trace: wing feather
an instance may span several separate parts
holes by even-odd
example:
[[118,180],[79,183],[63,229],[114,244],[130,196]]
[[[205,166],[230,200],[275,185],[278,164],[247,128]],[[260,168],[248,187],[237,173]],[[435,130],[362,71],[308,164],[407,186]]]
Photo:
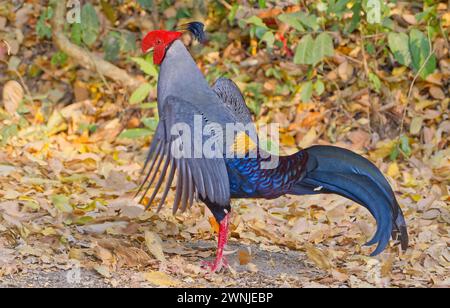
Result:
[[161,208],[166,198],[175,175],[177,175],[175,197],[172,210],[175,214],[179,208],[182,212],[192,205],[194,197],[199,194],[202,199],[207,199],[219,206],[228,206],[230,197],[229,182],[224,158],[209,158],[203,157],[199,158],[187,157],[188,147],[194,144],[193,139],[190,145],[181,144],[182,154],[180,158],[172,156],[172,146],[180,136],[168,134],[176,123],[186,123],[189,127],[194,128],[194,116],[203,113],[193,104],[173,96],[167,97],[161,115],[157,130],[157,135],[151,145],[144,166],[147,173],[138,193],[145,187],[143,199],[156,181],[155,186],[149,199],[147,207],[151,205],[164,182],[162,197],[157,208]]

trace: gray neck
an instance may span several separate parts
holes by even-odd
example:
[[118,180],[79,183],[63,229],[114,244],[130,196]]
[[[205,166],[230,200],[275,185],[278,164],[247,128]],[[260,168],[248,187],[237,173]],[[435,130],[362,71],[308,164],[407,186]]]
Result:
[[168,49],[160,69],[157,92],[159,105],[162,106],[166,97],[172,95],[183,98],[185,100],[194,102],[206,93],[210,92],[209,86],[203,75],[192,58],[190,54],[184,45],[180,40],[176,40]]

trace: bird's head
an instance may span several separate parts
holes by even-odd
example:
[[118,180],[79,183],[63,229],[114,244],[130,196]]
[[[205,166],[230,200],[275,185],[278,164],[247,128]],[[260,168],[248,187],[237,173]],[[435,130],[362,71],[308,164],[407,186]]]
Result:
[[[174,41],[180,38],[183,32],[179,31],[155,30],[151,31],[144,36],[141,47],[143,53],[146,53],[153,49],[153,60],[154,64],[159,65],[161,64],[165,56],[167,50]],[[201,22],[192,22],[180,27],[179,30],[189,31],[199,42],[203,42],[207,39],[203,30],[204,26]]]

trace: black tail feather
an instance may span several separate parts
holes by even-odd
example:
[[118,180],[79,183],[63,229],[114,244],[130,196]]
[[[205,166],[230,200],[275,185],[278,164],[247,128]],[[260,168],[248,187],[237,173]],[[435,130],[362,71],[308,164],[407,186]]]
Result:
[[396,200],[394,193],[386,179],[376,166],[363,157],[345,149],[329,146],[315,146],[305,150],[308,154],[307,170],[304,178],[293,187],[293,194],[303,195],[307,194],[330,193],[338,194],[354,201],[367,208],[377,221],[377,230],[374,236],[366,245],[379,244],[371,255],[377,255],[385,249],[392,235],[394,239],[399,238],[403,250],[408,247],[408,237],[406,225],[402,212]]

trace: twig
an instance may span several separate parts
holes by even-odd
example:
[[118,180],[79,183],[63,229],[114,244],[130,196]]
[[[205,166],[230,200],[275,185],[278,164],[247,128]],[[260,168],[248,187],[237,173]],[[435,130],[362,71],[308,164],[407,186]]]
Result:
[[133,76],[129,75],[125,70],[121,69],[98,56],[72,43],[64,34],[64,27],[66,7],[66,1],[56,1],[54,16],[52,20],[53,36],[53,40],[56,46],[74,60],[78,64],[88,69],[97,71],[99,74],[119,83],[132,91],[138,87],[141,82]]
[[400,125],[400,129],[399,138],[402,136],[404,128],[404,119],[405,121],[407,111],[410,101],[414,85],[420,75],[420,74],[430,59],[435,53],[435,52],[434,48],[429,54],[420,68],[416,73],[411,84],[409,88],[406,105],[403,111],[402,117]]
[[375,38],[382,37],[386,36],[386,33],[376,33],[378,34],[364,35],[360,36],[365,39]]
[[349,60],[350,61],[351,61],[360,65],[363,65],[363,61],[358,60],[342,53],[339,53],[339,55]]
[[7,48],[7,53],[9,57],[11,54],[11,47],[7,40],[2,39],[1,42],[3,42],[5,44]]
[[[364,43],[364,39],[360,33],[360,38],[361,50],[363,59],[363,63],[366,77],[366,79],[369,79],[369,73],[370,75],[368,64],[367,62],[365,48]],[[371,122],[371,106],[369,106],[367,114],[368,118],[368,125],[369,133],[372,133]],[[371,101],[370,94],[370,90],[369,88],[368,94],[368,98],[369,102]]]

